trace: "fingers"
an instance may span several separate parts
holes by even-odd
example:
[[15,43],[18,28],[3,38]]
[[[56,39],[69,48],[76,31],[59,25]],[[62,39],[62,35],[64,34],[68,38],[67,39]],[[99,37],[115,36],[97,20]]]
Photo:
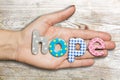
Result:
[[[100,57],[106,57],[108,54],[108,50],[114,49],[115,47],[115,42],[111,41],[105,41],[105,50],[101,50],[104,52],[104,55]],[[83,59],[88,58],[86,59],[95,58],[95,56],[94,56],[89,52],[87,50],[86,52],[83,56],[79,57],[76,57],[76,59]],[[97,51],[99,51],[98,49]],[[76,48],[77,48],[77,47],[76,46]]]
[[53,25],[59,22],[63,21],[67,19],[71,16],[72,16],[75,11],[75,6],[73,5],[71,6],[66,9],[49,14],[45,15],[44,15],[41,17],[39,18],[42,19],[43,22],[47,24],[52,26]]
[[103,32],[98,31],[86,30],[75,30],[71,31],[71,36],[74,37],[81,37],[83,39],[91,39],[97,37],[98,37],[106,41],[110,40],[111,38],[110,34]]
[[[115,42],[111,41],[104,41],[105,45],[105,49],[110,50],[115,48]],[[88,43],[91,41],[89,40],[84,41],[86,42],[86,45],[88,46]],[[76,46],[76,49],[79,49],[80,47],[81,46]],[[95,44],[92,46],[98,45],[100,44]],[[87,47],[87,49],[88,51],[88,47]]]
[[69,63],[68,60],[65,60],[58,68],[58,69],[63,68],[72,68],[81,67],[90,66],[94,64],[94,60],[92,59],[84,59],[82,60],[76,60],[72,63]]
[[[105,49],[106,49],[110,50],[115,48],[115,42],[111,41],[104,41],[105,45]],[[86,40],[88,41],[85,41],[87,45],[88,45],[88,44],[90,40]],[[78,47],[76,46],[76,48],[80,48]],[[95,45],[97,45],[96,43]]]
[[111,41],[110,42],[111,37],[110,34],[103,32],[98,31],[86,30],[82,30],[72,29],[66,28],[56,27],[52,27],[56,29],[53,31],[57,32],[54,34],[57,34],[57,37],[64,39],[68,44],[69,40],[69,39],[73,37],[80,38],[84,39],[87,45],[88,45],[88,44],[90,40],[91,39],[97,37],[102,38],[104,40],[105,44],[105,49],[114,49],[115,47],[115,42]]
[[[105,49],[103,50],[101,50],[102,51],[104,52],[104,55],[100,57],[106,57],[108,55],[108,51],[106,50],[110,50],[115,48],[115,43],[112,41],[105,41]],[[85,51],[87,52],[83,55],[84,56],[76,57],[76,59],[86,59],[95,58],[95,56],[94,56],[88,51]],[[79,49],[81,47],[77,46],[76,45],[76,49]],[[101,51],[99,50],[96,51]],[[88,50],[88,48],[86,49]]]
[[[61,31],[61,34],[63,38],[65,36],[66,41],[67,40],[72,37],[79,37],[86,40],[89,40],[93,38],[98,37],[104,40],[104,41],[108,41],[111,40],[111,35],[105,32],[96,31],[90,30],[82,30],[74,29],[66,28],[62,28],[59,32]],[[64,32],[64,33],[63,34],[63,32]]]
[[[79,60],[80,59],[91,59],[96,57],[94,56],[88,51],[86,51],[84,55],[79,57],[75,57],[75,59]],[[102,50],[104,53],[105,54],[99,57],[106,57],[108,55],[108,51],[106,50]],[[98,49],[97,51],[99,51]]]
[[115,42],[111,41],[105,41],[105,49],[106,49],[110,50],[115,48]]

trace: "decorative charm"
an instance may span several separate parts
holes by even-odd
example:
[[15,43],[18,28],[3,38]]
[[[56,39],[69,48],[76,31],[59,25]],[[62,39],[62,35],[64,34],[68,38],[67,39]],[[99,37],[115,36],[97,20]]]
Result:
[[[84,54],[86,50],[86,45],[83,39],[79,38],[71,38],[69,41],[68,54],[68,61],[70,62],[74,62],[74,58],[80,56],[84,55]],[[78,50],[76,50],[76,44],[80,44],[80,49]]]
[[[57,38],[55,39],[54,39],[50,42],[49,49],[50,53],[54,56],[56,57],[60,57],[64,55],[65,54],[67,50],[67,44],[66,43],[63,39]],[[55,50],[55,47],[58,43],[61,47],[62,48],[58,51]]]
[[[99,38],[96,38],[92,39],[89,43],[88,48],[90,53],[95,56],[100,56],[104,55],[104,52],[102,51],[96,51],[96,49],[100,50],[101,49],[105,49],[105,44],[103,40]],[[95,45],[95,43],[99,43],[99,45]]]
[[42,43],[41,50],[42,48],[41,52],[44,54],[46,54],[48,51],[48,42],[47,38],[43,37],[42,38],[39,34],[41,33],[35,30],[34,32],[33,30],[32,41],[32,53],[34,54],[38,54],[39,50],[38,52],[39,48],[39,44]]

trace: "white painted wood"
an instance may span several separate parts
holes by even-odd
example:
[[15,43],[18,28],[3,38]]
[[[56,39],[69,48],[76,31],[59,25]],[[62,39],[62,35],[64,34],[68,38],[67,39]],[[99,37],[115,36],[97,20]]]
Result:
[[[109,51],[109,53],[108,57],[99,59],[95,59],[96,63],[93,66],[84,68],[68,69],[59,70],[55,71],[49,71],[40,69],[36,69],[35,67],[28,66],[28,65],[16,62],[8,61],[0,61],[0,80],[57,80],[74,80],[120,80],[120,32],[120,0],[63,0],[65,1],[59,0],[0,0],[0,29],[19,30],[23,28],[29,23],[41,15],[63,9],[68,6],[74,4],[76,7],[76,11],[74,15],[69,19],[69,21],[76,24],[80,24],[80,23],[88,25],[90,29],[108,32],[112,35],[112,40],[116,42],[116,49],[111,51]],[[69,25],[65,23],[61,23],[61,25],[66,27],[70,27]]]

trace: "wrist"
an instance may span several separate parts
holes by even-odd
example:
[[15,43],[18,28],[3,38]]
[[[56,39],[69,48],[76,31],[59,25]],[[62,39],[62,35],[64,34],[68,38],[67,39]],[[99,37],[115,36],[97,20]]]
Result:
[[12,60],[17,60],[19,53],[21,40],[22,39],[21,36],[21,31],[19,31],[11,33],[13,36],[12,40],[14,41],[12,45],[11,44],[13,51],[14,52],[10,54],[12,54],[11,59]]
[[0,44],[0,60],[16,60],[18,48],[19,42],[20,37],[19,39],[20,35],[20,32],[15,31],[17,32],[14,31],[0,30],[0,39],[1,37]]

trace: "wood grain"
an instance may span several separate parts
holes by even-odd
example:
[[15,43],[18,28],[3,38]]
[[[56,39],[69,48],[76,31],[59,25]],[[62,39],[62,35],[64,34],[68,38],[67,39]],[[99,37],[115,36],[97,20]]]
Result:
[[[89,67],[81,68],[69,69],[65,69],[54,71],[49,71],[35,68],[26,64],[10,61],[0,61],[0,80],[57,80],[106,80],[120,80],[120,31],[120,0],[63,0],[65,1],[59,0],[0,0],[0,29],[19,30],[23,28],[33,20],[41,15],[63,9],[68,6],[74,4],[76,7],[76,11],[74,15],[67,21],[69,21],[76,24],[85,24],[89,26],[89,29],[108,32],[112,35],[112,40],[116,42],[116,49],[111,51],[109,51],[109,53],[108,57],[99,59],[95,59],[96,63],[93,66]],[[71,27],[70,25],[64,22],[63,22],[59,24],[66,27]]]

